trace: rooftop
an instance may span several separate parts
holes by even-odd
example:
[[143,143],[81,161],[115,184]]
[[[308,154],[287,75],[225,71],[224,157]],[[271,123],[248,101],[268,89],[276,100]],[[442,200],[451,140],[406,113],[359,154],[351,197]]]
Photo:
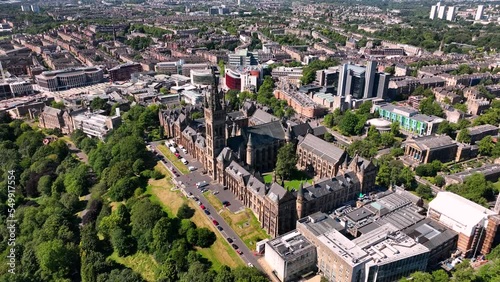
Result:
[[321,160],[333,163],[338,163],[342,161],[346,156],[346,152],[338,147],[317,137],[312,134],[307,134],[303,140],[298,144],[298,147],[318,156]]
[[315,248],[302,234],[295,230],[278,237],[267,242],[268,245],[275,251],[286,261],[295,259],[299,257],[303,254],[308,252]]

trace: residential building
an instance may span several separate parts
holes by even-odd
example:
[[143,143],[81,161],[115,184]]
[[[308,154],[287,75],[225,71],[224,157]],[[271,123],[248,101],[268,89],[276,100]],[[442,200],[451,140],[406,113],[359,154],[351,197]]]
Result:
[[429,18],[432,20],[434,20],[436,18],[437,14],[438,6],[434,5],[432,5],[431,8],[430,14]]
[[142,65],[138,63],[127,63],[115,67],[109,70],[108,71],[111,81],[126,81],[131,79],[133,73],[141,72],[143,69],[142,70]]
[[443,6],[439,6],[438,11],[438,17],[439,19],[443,19],[445,18],[446,6],[447,5],[441,5]]
[[478,5],[476,13],[474,19],[475,21],[479,21],[483,18],[484,6],[485,5]]
[[316,248],[301,234],[295,230],[268,241],[265,245],[265,259],[268,264],[273,270],[273,272],[280,281],[292,281],[300,278],[302,274],[316,270]]
[[457,10],[455,6],[452,6],[448,7],[447,15],[446,16],[446,20],[449,21],[455,21],[456,14]]
[[497,212],[491,210],[453,193],[444,191],[438,193],[436,197],[430,202],[427,214],[428,217],[435,220],[458,233],[458,239],[457,248],[461,251],[463,255],[475,257],[480,254],[488,254],[491,250],[493,246],[493,242],[497,240],[498,234],[497,230],[500,223],[500,217]]
[[452,138],[446,135],[439,136],[433,135],[407,139],[404,143],[405,155],[405,160],[409,162],[413,165],[416,165],[430,163],[435,160],[438,160],[444,163],[455,160],[457,153],[458,145]]
[[392,122],[398,122],[402,130],[418,135],[430,135],[436,132],[440,123],[445,120],[436,116],[430,116],[421,114],[416,110],[412,108],[400,106],[395,105],[387,103],[382,103],[380,104],[374,105],[374,110],[379,112],[380,118],[388,120]]
[[103,70],[99,68],[93,67],[86,67],[84,68],[77,68],[60,70],[52,71],[44,71],[39,75],[35,76],[38,85],[42,90],[49,91],[57,91],[70,89],[70,88],[87,86],[101,82],[103,79]]

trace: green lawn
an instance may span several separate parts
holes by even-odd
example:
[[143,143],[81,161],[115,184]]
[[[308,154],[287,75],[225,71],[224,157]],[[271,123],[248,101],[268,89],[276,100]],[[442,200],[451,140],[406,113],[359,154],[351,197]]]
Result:
[[210,261],[213,269],[218,270],[221,265],[227,265],[230,267],[236,267],[245,265],[240,257],[216,228],[211,221],[201,210],[195,202],[186,198],[180,191],[171,191],[172,185],[170,178],[167,177],[159,180],[150,180],[146,192],[150,197],[151,201],[159,204],[170,217],[176,216],[177,211],[182,204],[187,203],[191,208],[195,209],[195,215],[190,219],[199,227],[205,227],[211,230],[217,235],[217,239],[213,245],[209,248],[197,248],[197,250],[202,256]]
[[158,148],[174,165],[182,174],[188,174],[189,172],[186,165],[185,165],[164,145],[159,145]]
[[[291,175],[292,180],[285,181],[285,187],[288,191],[289,190],[293,189],[298,190],[299,187],[301,182],[308,183],[312,183],[312,178],[311,178],[303,172],[302,171],[298,171],[294,173]],[[272,173],[267,173],[269,174],[264,174],[263,176],[265,183],[271,183],[272,181],[272,177],[273,177]]]
[[115,251],[109,258],[118,263],[130,268],[135,272],[140,273],[143,278],[147,281],[155,281],[155,272],[158,267],[158,264],[152,255],[140,252],[130,256],[124,257],[119,257]]
[[[233,213],[227,209],[223,209],[223,210],[220,214],[242,240],[249,249],[255,250],[255,244],[259,241],[270,237],[260,226],[259,222],[253,213],[248,207],[243,212]],[[207,191],[204,195],[207,199],[218,211],[223,208],[221,203],[218,198],[211,193]]]

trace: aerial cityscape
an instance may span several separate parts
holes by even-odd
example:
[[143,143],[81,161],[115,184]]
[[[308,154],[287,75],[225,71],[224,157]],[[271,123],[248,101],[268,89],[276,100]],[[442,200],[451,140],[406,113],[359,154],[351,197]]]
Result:
[[0,249],[4,261],[0,265],[0,282],[78,281],[87,282],[264,282],[391,282],[500,281],[500,5],[499,1],[319,0],[50,0],[44,1],[0,0]]

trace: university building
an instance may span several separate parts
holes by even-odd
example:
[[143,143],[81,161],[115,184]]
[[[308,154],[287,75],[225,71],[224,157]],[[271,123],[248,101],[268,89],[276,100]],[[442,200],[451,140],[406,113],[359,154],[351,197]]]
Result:
[[[369,192],[374,186],[376,168],[370,161],[357,157],[350,159],[345,152],[315,137],[325,133],[310,125],[285,125],[282,121],[274,119],[272,115],[261,115],[257,124],[251,126],[249,122],[258,111],[251,103],[244,103],[241,110],[227,113],[222,92],[217,91],[218,79],[214,78],[212,88],[205,93],[205,99],[201,109],[197,106],[159,111],[160,120],[167,138],[174,138],[180,144],[187,148],[192,155],[203,164],[207,172],[214,180],[227,187],[244,205],[252,210],[265,230],[273,237],[294,230],[297,219],[318,211],[330,211],[346,201],[353,200],[361,193]],[[332,156],[323,164],[326,169],[312,172],[317,175],[317,182],[307,186],[302,185],[298,191],[285,189],[283,183],[277,183],[275,177],[272,183],[266,183],[260,173],[273,170],[277,159],[278,150],[285,144],[299,139],[298,151],[305,158],[313,154],[319,157],[318,152],[313,152],[311,146],[305,146],[311,142],[321,141],[326,150]],[[204,119],[190,120],[191,111],[204,110]],[[310,160],[304,159],[301,164],[307,165]],[[341,155],[340,160],[336,156],[337,152]],[[308,128],[305,132],[301,129]]]

